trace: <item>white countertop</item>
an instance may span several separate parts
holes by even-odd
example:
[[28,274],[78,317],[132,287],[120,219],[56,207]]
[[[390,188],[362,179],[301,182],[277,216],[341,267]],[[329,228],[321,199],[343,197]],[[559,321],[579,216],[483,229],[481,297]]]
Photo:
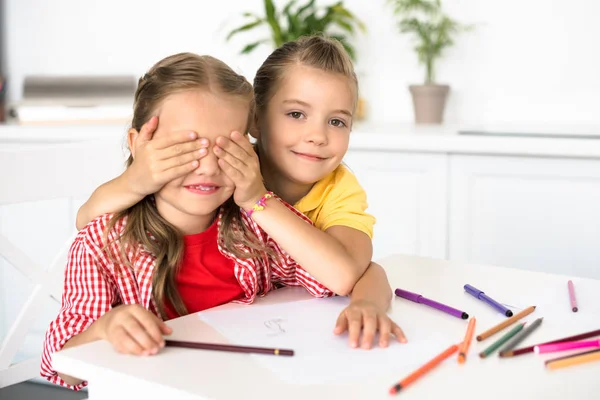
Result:
[[[393,358],[359,380],[339,380],[317,384],[286,383],[250,355],[168,348],[151,357],[136,357],[117,354],[107,342],[99,341],[55,353],[54,366],[65,373],[89,379],[89,400],[121,398],[233,399],[393,399],[387,393],[390,386],[427,361],[429,356],[415,354],[411,359]],[[418,257],[395,255],[379,261],[386,270],[392,287],[401,287],[465,311],[477,318],[477,334],[504,320],[504,316],[487,305],[464,292],[463,285],[469,283],[511,306],[515,312],[530,305],[537,305],[535,312],[522,320],[529,322],[544,316],[543,324],[521,343],[523,347],[597,329],[600,316],[600,281],[573,277],[580,309],[577,314],[571,311],[567,293],[567,277],[557,275],[506,268],[465,264]],[[600,363],[596,362],[554,371],[545,368],[543,361],[563,354],[539,356],[533,353],[503,360],[495,354],[483,360],[476,355],[498,338],[499,334],[483,342],[473,341],[466,364],[458,365],[455,355],[416,382],[396,398],[418,400],[447,398],[471,400],[540,399],[596,399],[600,389]],[[403,329],[409,341],[407,345],[426,337],[439,337],[441,342],[431,339],[432,355],[463,339],[467,322],[425,306],[394,297],[391,316]],[[219,332],[195,315],[190,315],[170,321],[174,340],[218,342],[228,341]],[[299,300],[309,297],[302,288],[278,290],[258,300],[254,305],[227,304],[221,308],[261,307],[261,305]],[[334,366],[337,360],[322,360]]]
[[[440,125],[420,126],[412,124],[357,124],[354,128],[350,142],[350,149],[380,151],[394,151],[485,155],[507,155],[545,157],[589,158],[600,158],[600,126],[585,126],[581,125],[557,126],[530,125],[526,126],[512,125],[469,126],[451,125]],[[492,136],[459,134],[460,131],[477,131],[497,134]],[[524,134],[528,136],[518,136]]]
[[[545,157],[588,158],[600,158],[600,126],[580,125],[490,125],[486,126],[460,125],[442,125],[420,126],[412,124],[381,124],[357,123],[351,135],[350,150],[392,151],[482,155],[507,155]],[[14,148],[25,146],[55,145],[100,140],[118,140],[122,142],[128,127],[124,125],[63,125],[39,126],[0,125],[0,146]],[[504,135],[502,136],[464,135],[457,132],[464,131],[483,131]],[[565,137],[548,137],[543,135],[560,135]],[[529,136],[515,136],[524,134]]]

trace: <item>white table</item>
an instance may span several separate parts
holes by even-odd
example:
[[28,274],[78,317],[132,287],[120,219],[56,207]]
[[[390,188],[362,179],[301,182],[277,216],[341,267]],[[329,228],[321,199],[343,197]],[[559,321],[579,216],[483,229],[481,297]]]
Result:
[[[57,353],[54,357],[55,369],[89,380],[89,400],[120,399],[166,399],[389,399],[388,388],[404,377],[396,371],[402,360],[391,359],[388,365],[382,365],[378,376],[345,384],[291,385],[282,382],[267,369],[258,364],[252,355],[168,348],[152,358],[118,355],[107,342],[100,341]],[[572,335],[600,328],[600,280],[573,278],[581,311],[575,314],[570,310],[566,286],[569,277],[499,267],[466,265],[418,257],[394,256],[379,261],[386,269],[393,289],[399,286],[464,310],[477,318],[477,334],[504,319],[487,305],[466,294],[462,288],[465,283],[470,283],[503,302],[521,308],[537,304],[537,310],[524,320],[530,321],[543,315],[544,323],[522,345],[526,345]],[[430,399],[449,398],[498,400],[515,399],[597,399],[600,394],[600,363],[590,363],[554,371],[545,370],[542,356],[530,354],[509,359],[501,359],[496,356],[481,360],[476,354],[495,340],[496,336],[481,343],[474,341],[466,364],[458,366],[455,355],[397,396],[408,399]],[[442,351],[450,344],[460,342],[465,332],[466,322],[421,305],[395,297],[391,312],[392,318],[402,326],[409,340],[431,330],[437,330],[449,340],[438,352]],[[193,314],[169,322],[174,330],[172,338],[178,340],[215,341],[223,340],[217,332]],[[308,298],[303,290],[283,289],[258,300],[262,302],[285,302]],[[247,307],[233,303],[222,307]]]

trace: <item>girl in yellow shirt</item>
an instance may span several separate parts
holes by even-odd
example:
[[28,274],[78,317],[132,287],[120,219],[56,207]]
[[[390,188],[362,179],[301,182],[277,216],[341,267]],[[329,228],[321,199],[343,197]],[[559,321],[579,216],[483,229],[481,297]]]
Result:
[[[100,186],[78,212],[77,225],[80,229],[96,216],[125,209],[158,190],[167,182],[197,169],[204,157],[217,157],[221,168],[236,184],[243,185],[250,180],[239,173],[243,166],[259,162],[264,184],[254,188],[254,195],[243,208],[249,211],[258,207],[262,211],[252,213],[252,218],[291,256],[321,283],[339,295],[352,294],[350,306],[339,316],[334,332],[338,334],[348,330],[351,347],[357,347],[362,330],[362,348],[370,348],[378,330],[380,346],[388,346],[391,332],[401,341],[405,340],[402,330],[386,316],[391,298],[391,291],[384,270],[372,262],[372,231],[375,219],[366,212],[366,194],[356,179],[341,163],[347,151],[358,95],[358,84],[351,60],[339,42],[314,35],[286,43],[272,53],[258,70],[254,82],[256,112],[250,133],[256,140],[256,152],[249,150],[248,136],[236,132],[218,138],[212,143],[190,131],[165,136],[165,140],[151,140],[152,133],[161,126],[155,116],[142,128],[134,141],[136,160],[121,176]],[[267,188],[310,218],[315,225],[307,224],[284,206],[266,198]]]

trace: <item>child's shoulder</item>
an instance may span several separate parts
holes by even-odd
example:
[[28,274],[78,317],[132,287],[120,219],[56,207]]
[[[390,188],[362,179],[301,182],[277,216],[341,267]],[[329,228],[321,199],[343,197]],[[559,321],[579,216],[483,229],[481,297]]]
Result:
[[[115,214],[109,213],[100,216],[91,221],[81,230],[79,232],[77,236],[77,240],[84,240],[99,247],[103,247],[108,236],[109,241],[110,241],[119,237],[123,231],[126,223],[126,216],[117,221],[111,226],[111,222]],[[110,226],[110,231],[106,231]]]

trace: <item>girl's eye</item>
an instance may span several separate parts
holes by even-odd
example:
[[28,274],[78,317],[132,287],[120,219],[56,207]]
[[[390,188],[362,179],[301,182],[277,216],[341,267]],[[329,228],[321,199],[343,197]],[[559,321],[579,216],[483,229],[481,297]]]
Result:
[[300,119],[302,117],[302,113],[300,112],[295,111],[287,114],[289,116],[295,119]]
[[330,124],[336,127],[346,127],[346,123],[343,121],[339,119],[332,119],[330,122]]

